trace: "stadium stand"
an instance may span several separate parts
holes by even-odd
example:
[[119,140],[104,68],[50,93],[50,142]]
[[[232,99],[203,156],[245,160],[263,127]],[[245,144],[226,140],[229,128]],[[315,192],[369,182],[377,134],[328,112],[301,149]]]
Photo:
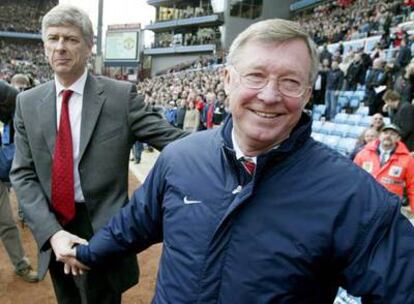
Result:
[[34,84],[41,83],[51,79],[52,75],[51,71],[45,59],[40,33],[41,22],[41,18],[49,9],[57,4],[58,0],[41,0],[37,1],[27,0],[18,1],[8,0],[2,0],[0,12],[0,79],[9,81],[14,74],[19,73],[27,74],[34,82]]

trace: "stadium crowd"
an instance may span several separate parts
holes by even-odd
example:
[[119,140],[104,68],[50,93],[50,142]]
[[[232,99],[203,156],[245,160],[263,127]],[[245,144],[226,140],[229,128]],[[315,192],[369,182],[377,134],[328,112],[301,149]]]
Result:
[[40,20],[47,11],[59,2],[56,0],[41,1],[21,0],[17,1],[11,0],[1,0],[0,19],[0,31],[5,31],[29,33],[40,33]]
[[407,1],[401,0],[382,0],[378,1],[364,0],[356,0],[354,1],[346,1],[346,4],[341,4],[342,1],[331,1],[315,7],[312,13],[308,13],[298,14],[294,19],[300,23],[311,35],[317,44],[332,43],[368,37],[374,35],[389,34],[391,27],[396,25],[406,19],[410,10],[410,4],[404,3]]
[[219,33],[217,28],[201,28],[196,31],[182,34],[160,33],[155,35],[155,40],[150,47],[155,48],[169,47],[178,46],[189,46],[193,45],[214,44],[218,44],[219,38]]

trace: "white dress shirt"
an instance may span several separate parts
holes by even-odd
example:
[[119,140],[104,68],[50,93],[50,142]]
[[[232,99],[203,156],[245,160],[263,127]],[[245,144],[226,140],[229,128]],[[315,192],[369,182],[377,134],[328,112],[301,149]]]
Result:
[[67,88],[62,85],[55,75],[56,95],[57,130],[59,127],[62,104],[62,91],[67,89],[74,91],[68,103],[72,138],[74,173],[75,202],[84,202],[85,200],[81,187],[78,167],[79,162],[80,137],[82,108],[83,102],[84,90],[87,77],[87,71],[85,68],[85,71],[81,77],[77,81]]
[[254,162],[254,164],[257,164],[257,157],[251,157],[245,156],[241,150],[236,138],[234,130],[234,128],[233,127],[231,134],[234,151],[235,151],[237,160],[241,160],[245,159]]

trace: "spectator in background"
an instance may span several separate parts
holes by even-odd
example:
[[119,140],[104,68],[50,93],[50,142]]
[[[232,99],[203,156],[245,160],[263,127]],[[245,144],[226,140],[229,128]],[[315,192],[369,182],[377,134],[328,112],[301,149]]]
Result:
[[357,88],[358,84],[362,85],[364,83],[365,75],[365,69],[362,61],[361,54],[362,53],[356,53],[355,52],[353,61],[348,68],[347,71],[345,79],[346,79],[346,84],[345,89],[348,91],[355,91]]
[[11,79],[11,85],[15,88],[20,92],[24,91],[31,88],[31,85],[29,77],[23,74],[15,74]]
[[384,116],[380,113],[375,113],[372,118],[372,122],[370,127],[375,129],[378,132],[380,132],[383,128],[385,125],[384,120]]
[[178,128],[183,129],[185,116],[186,111],[187,107],[187,102],[184,98],[184,95],[183,98],[178,100],[179,106],[177,109],[176,117],[177,117],[176,121],[177,125]]
[[[11,163],[9,159],[10,158],[3,149],[5,149],[5,143],[3,142],[0,153],[2,177],[0,181],[0,238],[9,257],[15,269],[15,273],[27,282],[38,282],[38,276],[37,272],[33,270],[31,264],[26,255],[22,245],[19,232],[16,224],[14,220],[9,198],[9,190],[6,184]],[[3,123],[10,123],[13,112],[15,101],[18,91],[3,81],[0,81],[0,118]],[[9,140],[13,140],[9,133]],[[10,142],[7,143],[9,146]]]
[[325,99],[326,109],[326,120],[332,120],[338,112],[338,107],[337,103],[338,93],[342,88],[344,79],[344,74],[337,64],[339,63],[333,60],[331,69],[328,71],[327,80]]
[[203,124],[206,129],[210,129],[213,128],[213,119],[215,104],[215,99],[216,97],[214,93],[210,91],[210,92],[207,93],[206,98],[206,103],[203,109],[202,116],[202,120]]
[[170,123],[172,126],[176,126],[177,124],[177,109],[176,104],[174,100],[172,100],[168,103],[167,108],[164,113],[165,118],[169,124]]
[[410,63],[411,59],[411,50],[406,39],[402,39],[401,43],[399,47],[398,53],[396,59],[396,65],[399,70],[403,69],[406,66]]
[[195,102],[191,99],[188,103],[188,105],[187,109],[185,113],[184,124],[184,130],[193,133],[197,131],[199,127],[200,121],[200,113],[195,107]]
[[365,146],[365,145],[375,140],[379,137],[379,132],[376,128],[372,127],[368,128],[366,128],[358,138],[357,142],[356,143],[355,148],[351,154],[350,153],[350,157],[353,161],[355,157]]
[[365,146],[355,157],[354,162],[368,172],[381,184],[391,192],[396,194],[403,199],[404,190],[406,190],[412,213],[414,210],[414,159],[404,144],[400,140],[401,130],[395,125],[391,124],[385,126],[381,132],[379,138]]
[[225,107],[225,103],[226,95],[224,90],[220,90],[217,94],[217,98],[216,101],[214,105],[214,111],[212,121],[213,119],[213,127],[215,127],[220,126],[223,122],[227,115],[227,113]]
[[400,94],[401,100],[401,101],[409,103],[413,100],[414,84],[414,63],[410,63],[406,68],[402,70],[399,76],[397,76],[393,89],[395,91]]
[[396,91],[388,90],[384,95],[384,100],[386,105],[385,110],[391,110],[393,113],[391,117],[392,123],[398,126],[400,135],[402,141],[407,147],[409,151],[414,152],[414,106],[413,104],[402,101],[399,94]]
[[366,84],[365,99],[365,103],[369,108],[369,115],[373,115],[377,113],[381,112],[384,104],[382,98],[383,95],[386,89],[386,75],[384,70],[384,66],[385,62],[382,59],[378,58],[374,60],[372,68],[367,71]]
[[144,144],[139,141],[134,142],[133,151],[134,160],[135,164],[139,164],[141,161],[142,151],[143,153],[144,148]]
[[327,44],[324,44],[323,47],[323,49],[319,57],[320,57],[320,61],[321,63],[325,60],[327,60],[330,67],[332,59],[332,54],[328,49]]

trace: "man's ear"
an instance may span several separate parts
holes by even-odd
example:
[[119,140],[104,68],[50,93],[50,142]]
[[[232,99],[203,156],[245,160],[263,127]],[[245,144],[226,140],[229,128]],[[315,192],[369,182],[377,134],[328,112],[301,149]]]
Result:
[[224,89],[227,96],[229,95],[230,91],[230,80],[231,82],[230,76],[231,78],[229,67],[226,67],[223,72],[224,85]]

